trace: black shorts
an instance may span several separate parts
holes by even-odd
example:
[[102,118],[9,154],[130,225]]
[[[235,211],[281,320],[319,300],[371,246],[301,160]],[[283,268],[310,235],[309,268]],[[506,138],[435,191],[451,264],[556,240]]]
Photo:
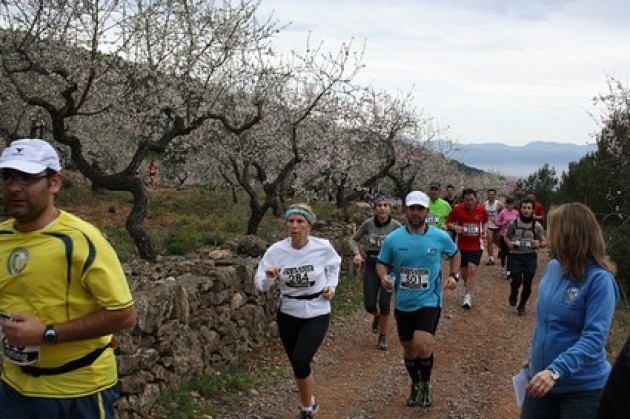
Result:
[[507,269],[512,273],[523,273],[532,275],[535,275],[537,268],[537,256],[536,252],[531,252],[529,253],[510,253],[508,258]]
[[472,251],[460,250],[461,258],[460,268],[466,268],[469,262],[477,266],[479,266],[481,259],[482,254],[482,250]]
[[399,339],[402,342],[406,342],[412,340],[415,331],[419,330],[427,332],[435,335],[441,313],[441,308],[437,307],[424,307],[415,311],[407,312],[396,309],[394,313],[397,324]]
[[494,232],[498,232],[500,229],[500,227],[488,227],[488,230]]

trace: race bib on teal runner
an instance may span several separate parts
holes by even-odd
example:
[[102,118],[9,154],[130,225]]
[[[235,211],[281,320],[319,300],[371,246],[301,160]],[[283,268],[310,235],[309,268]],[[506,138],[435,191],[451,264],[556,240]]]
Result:
[[424,268],[414,268],[402,267],[400,271],[400,288],[411,289],[417,290],[428,289],[429,285],[429,270]]

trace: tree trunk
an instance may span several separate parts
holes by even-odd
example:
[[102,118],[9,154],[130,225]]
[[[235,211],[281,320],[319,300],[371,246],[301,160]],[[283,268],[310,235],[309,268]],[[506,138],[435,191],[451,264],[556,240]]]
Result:
[[257,206],[251,206],[250,204],[251,212],[248,222],[246,235],[247,234],[257,235],[258,229],[266,211],[267,210]]
[[152,261],[156,261],[156,253],[148,233],[144,227],[144,221],[146,218],[148,211],[149,198],[146,188],[138,182],[138,185],[131,188],[131,192],[134,198],[132,208],[126,220],[126,229],[136,246],[140,257],[147,260]]

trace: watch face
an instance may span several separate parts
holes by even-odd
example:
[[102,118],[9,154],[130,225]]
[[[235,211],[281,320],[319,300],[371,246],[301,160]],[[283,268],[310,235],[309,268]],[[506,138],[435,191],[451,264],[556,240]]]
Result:
[[45,342],[50,343],[56,342],[57,336],[55,329],[51,327],[50,327],[48,328],[47,328],[44,334],[44,338]]

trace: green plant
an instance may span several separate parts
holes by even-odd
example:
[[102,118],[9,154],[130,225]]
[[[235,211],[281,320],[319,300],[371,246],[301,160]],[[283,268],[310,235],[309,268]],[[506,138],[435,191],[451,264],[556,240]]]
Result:
[[199,233],[195,225],[189,224],[184,224],[183,226],[175,228],[166,236],[164,243],[165,250],[167,254],[178,255],[184,255],[195,251],[201,244]]
[[206,234],[202,237],[201,241],[203,245],[212,246],[219,246],[223,245],[226,241],[226,239],[222,234],[216,233],[209,233],[211,234]]
[[[217,415],[215,403],[226,406],[242,403],[244,399],[242,394],[253,388],[253,375],[245,370],[241,362],[234,365],[220,365],[211,374],[197,376],[173,389],[163,391],[159,396],[157,409],[159,414],[166,418],[174,417],[192,419],[201,413],[212,416]],[[193,395],[197,395],[201,397],[198,402]]]
[[362,282],[360,277],[358,277],[350,273],[349,275],[342,277],[336,290],[336,294],[332,301],[332,318],[341,317],[354,312],[361,307],[363,300]]

